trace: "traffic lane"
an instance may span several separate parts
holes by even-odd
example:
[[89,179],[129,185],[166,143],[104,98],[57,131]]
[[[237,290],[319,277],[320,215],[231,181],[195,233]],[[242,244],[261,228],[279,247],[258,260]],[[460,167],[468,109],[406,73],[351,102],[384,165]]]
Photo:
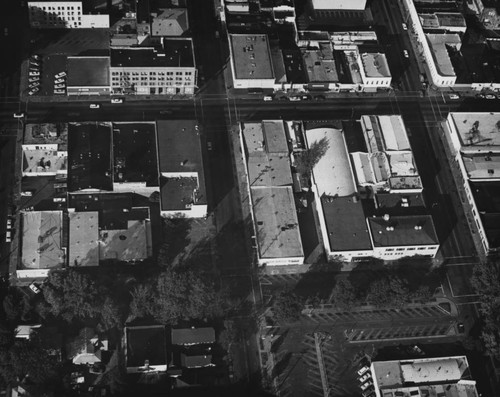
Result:
[[[10,197],[12,190],[12,183],[14,170],[14,166],[16,137],[12,136],[8,137],[2,136],[0,139],[0,168],[2,171],[0,173],[0,248],[1,256],[0,263],[0,274],[4,275],[9,273],[10,243],[6,242],[7,222],[8,216],[10,215],[9,211],[11,203]],[[11,228],[12,230],[13,223],[11,220],[12,224]]]

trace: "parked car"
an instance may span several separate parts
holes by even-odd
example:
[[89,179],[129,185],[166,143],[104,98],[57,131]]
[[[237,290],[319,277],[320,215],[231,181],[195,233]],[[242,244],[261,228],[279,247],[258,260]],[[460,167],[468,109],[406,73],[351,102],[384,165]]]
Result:
[[100,108],[100,104],[95,103],[91,103],[89,107],[91,109],[98,109]]
[[408,28],[406,23],[402,23],[402,27],[404,31],[405,29],[405,31],[409,29]]
[[360,368],[357,372],[359,376],[361,376],[367,372],[368,370],[369,372],[369,367],[367,366],[362,366],[364,367]]
[[29,62],[30,66],[33,66],[31,65],[38,67],[40,67],[40,62],[36,60],[32,60],[32,58]]
[[40,78],[39,80],[39,77],[30,77],[29,79],[29,83],[38,82],[39,82]]
[[66,73],[65,72],[61,72],[57,74],[54,76],[57,78],[65,77],[66,75]]
[[29,88],[32,89],[38,87],[39,87],[40,83],[38,82],[34,82],[29,84]]
[[120,104],[124,102],[124,99],[122,98],[112,98],[111,101],[112,104]]
[[29,71],[29,76],[40,76],[40,72],[38,71]]
[[289,99],[291,101],[301,101],[301,97],[295,96],[290,96]]
[[32,54],[34,55],[31,55],[31,59],[32,58],[36,60],[39,60],[40,58],[40,56],[36,54]]
[[490,100],[493,99],[497,99],[497,96],[493,94],[487,94],[486,93],[485,98]]
[[38,88],[34,88],[36,89],[29,90],[28,94],[31,96],[37,93],[39,90]]
[[265,101],[272,101],[273,99],[273,97],[271,96],[264,96],[263,99]]
[[403,54],[405,58],[409,58],[409,53],[406,49],[405,51],[404,49]]
[[7,218],[6,225],[7,229],[11,229],[12,225],[12,220],[9,218]]
[[24,118],[24,113],[15,113],[14,112],[13,117],[19,119]]
[[34,292],[36,294],[40,293],[41,291],[38,286],[34,283],[31,283],[29,286],[30,290]]
[[55,89],[54,92],[56,94],[65,94],[65,90],[57,89]]
[[56,79],[55,82],[57,84],[65,83],[65,80],[63,79]]
[[363,391],[362,393],[363,397],[369,397],[373,392],[374,394],[374,388],[375,387],[371,386],[370,387]]
[[12,240],[12,232],[9,230],[6,231],[5,241],[7,242],[11,242]]
[[373,382],[374,381],[370,380],[361,385],[361,389],[364,391],[365,390],[369,387],[373,385]]
[[451,100],[456,100],[460,99],[460,96],[457,94],[450,94],[449,97]]
[[476,98],[484,99],[485,97],[485,95],[483,94],[476,94]]
[[364,383],[366,381],[371,378],[371,374],[372,373],[368,372],[366,373],[360,377],[358,379],[360,383]]
[[56,84],[55,87],[57,89],[64,89],[66,87],[65,84]]

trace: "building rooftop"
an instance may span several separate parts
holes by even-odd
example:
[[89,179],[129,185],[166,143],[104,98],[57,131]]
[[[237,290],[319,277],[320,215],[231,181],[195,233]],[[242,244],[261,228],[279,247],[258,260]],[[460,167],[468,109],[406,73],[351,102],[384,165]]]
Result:
[[259,187],[255,188],[251,188],[251,193],[259,253],[260,258],[285,258],[302,257],[304,256],[300,234],[297,213],[292,188],[290,187]]
[[292,184],[292,176],[290,159],[288,155],[272,153],[257,153],[248,157],[247,161],[249,184],[251,187],[260,186],[284,186]]
[[361,58],[364,69],[365,75],[372,78],[379,77],[391,77],[391,73],[389,68],[385,54],[379,53],[361,53]]
[[328,141],[329,146],[324,156],[318,161],[313,170],[314,180],[319,192],[320,197],[324,195],[335,197],[340,197],[349,196],[353,194],[357,191],[342,130],[333,128],[316,128],[305,131],[309,149],[315,142],[318,142],[324,138]]
[[99,225],[98,212],[92,211],[90,212],[69,212],[69,261],[68,263],[70,267],[98,266],[99,262]]
[[430,47],[437,70],[443,76],[456,76],[447,48],[449,46],[456,47],[459,51],[461,44],[461,40],[459,34],[425,34]]
[[[162,197],[161,204],[163,209],[184,209],[192,200],[198,204],[207,204],[204,170],[200,138],[196,122],[192,120],[158,120],[157,126],[159,169],[161,175],[160,188]],[[190,201],[186,203],[182,200],[187,196],[191,197]]]
[[68,127],[68,123],[43,123],[41,124],[26,124],[24,136],[24,144],[58,144],[58,150],[65,151],[67,150]]
[[68,159],[69,157],[68,178],[68,190],[72,192],[87,189],[107,190],[112,191],[112,171],[111,148],[111,125],[108,123],[99,123],[70,123],[69,128]]
[[407,194],[391,193],[385,193],[377,193],[374,198],[375,208],[374,214],[378,216],[382,216],[385,214],[389,214],[390,216],[405,215],[423,215],[428,213],[425,207],[424,199],[421,193],[411,193]]
[[113,144],[114,166],[114,182],[145,182],[147,186],[158,186],[158,171],[156,141],[156,126],[154,122],[146,122],[142,123],[113,123]]
[[62,211],[32,211],[28,212],[21,212],[22,230],[22,267],[25,269],[40,269],[57,268],[62,267],[65,261],[65,253],[63,248]]
[[274,79],[274,74],[273,70],[269,45],[267,35],[257,34],[230,34],[229,38],[232,51],[232,60],[234,68],[235,77],[238,79]]
[[356,196],[332,198],[334,197],[322,196],[321,202],[323,209],[329,241],[331,251],[370,250],[372,248],[362,204]]
[[324,10],[365,10],[367,0],[347,0],[349,1],[343,0],[312,0],[312,5],[314,9],[319,10],[317,9]]
[[444,28],[449,27],[453,27],[464,28],[464,32],[466,27],[466,22],[464,16],[460,13],[444,13],[438,12],[434,14],[437,16],[439,23],[440,26]]
[[346,68],[350,76],[350,81],[354,84],[362,84],[363,82],[358,63],[359,52],[356,48],[356,50],[349,50],[343,51],[345,62],[347,64]]
[[492,182],[470,182],[470,186],[482,223],[483,228],[484,228],[490,249],[500,248],[500,182],[496,181]]
[[371,115],[363,115],[361,118],[361,123],[367,148],[372,153],[388,151],[406,151],[411,149],[407,133],[402,117],[398,115],[379,116]]
[[301,49],[303,61],[309,82],[338,82],[339,78],[333,54],[333,49],[330,42],[319,43],[319,49]]
[[151,25],[152,25],[152,34],[155,36],[180,36],[186,32],[189,28],[187,9],[183,8],[169,8],[167,9],[161,9],[159,14],[153,18]]
[[391,247],[425,245],[435,245],[439,243],[433,221],[431,215],[411,215],[407,216],[393,216],[386,220],[382,217],[371,217],[367,218],[373,241],[374,247]]
[[171,329],[171,341],[172,345],[185,345],[206,344],[215,342],[215,330],[210,327],[200,328],[196,328],[192,328],[176,329]]
[[181,366],[188,368],[199,368],[208,366],[212,365],[212,356],[210,355],[187,355],[183,353],[181,353]]
[[485,153],[477,154],[471,153],[473,154],[462,154],[462,160],[466,169],[468,178],[471,180],[498,180],[500,177],[500,153]]
[[23,176],[66,174],[67,172],[67,151],[58,151],[58,145],[55,144],[43,149],[35,149],[33,145],[23,145]]
[[67,73],[67,87],[105,87],[110,86],[110,56],[68,56],[66,65]]
[[[459,135],[462,147],[466,146],[479,147],[500,146],[500,113],[481,112],[469,113],[455,113],[451,112],[450,116]],[[495,148],[497,152],[499,148]]]
[[307,83],[307,74],[304,68],[303,63],[303,59],[301,51],[297,50],[283,49],[282,52],[283,56],[283,60],[286,73],[287,81],[293,83]]
[[158,40],[151,39],[147,44],[152,45],[148,47],[139,47],[111,48],[110,52],[111,56],[111,67],[194,67],[193,45],[191,39],[185,38],[162,38]]
[[[151,256],[152,252],[151,243],[151,233],[150,226],[147,220],[150,217],[146,207],[145,211],[134,210],[126,213],[126,225],[122,226],[118,225],[112,228],[108,228],[99,232],[99,256],[101,260],[116,260],[130,262],[143,260]],[[123,219],[117,221],[122,224]]]
[[282,153],[287,154],[289,153],[288,144],[285,131],[284,122],[281,120],[266,120],[262,122],[262,128],[264,136],[266,151],[269,153]]
[[150,366],[167,366],[166,339],[166,331],[164,326],[156,325],[154,326],[134,326],[125,328],[126,342],[126,364],[127,368],[136,367],[143,367],[147,361]]

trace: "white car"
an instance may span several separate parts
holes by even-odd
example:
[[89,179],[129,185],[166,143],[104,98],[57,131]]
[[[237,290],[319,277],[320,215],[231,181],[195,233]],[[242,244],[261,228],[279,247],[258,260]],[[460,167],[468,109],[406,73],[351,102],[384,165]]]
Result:
[[40,72],[36,71],[30,71],[29,74],[29,76],[40,76]]
[[65,85],[63,84],[56,84],[55,87],[57,89],[64,89],[65,87]]
[[356,372],[359,374],[357,375],[361,376],[366,373],[369,369],[369,367],[368,366],[364,366]]
[[12,220],[9,218],[7,218],[7,220],[6,225],[7,229],[11,229],[12,225]]
[[37,285],[35,283],[31,283],[29,286],[30,290],[34,292],[36,294],[40,293],[41,292]]
[[5,241],[7,242],[11,242],[12,240],[12,234],[10,230],[7,230],[6,233]]
[[364,383],[366,381],[371,378],[371,374],[372,373],[368,372],[366,373],[362,376],[358,378],[358,379],[360,383]]
[[62,78],[58,79],[56,79],[55,82],[55,84],[61,84],[65,83],[65,80]]
[[37,88],[31,90],[27,93],[31,96],[38,92],[40,90]]
[[373,385],[373,381],[371,380],[368,381],[362,385],[361,384],[361,388],[363,391],[366,390],[369,386]]
[[93,104],[90,104],[89,108],[92,109],[98,109],[100,108],[100,104],[95,103],[91,103]]
[[29,83],[39,82],[40,78],[39,80],[39,77],[30,77],[29,79]]
[[32,89],[39,87],[40,83],[39,82],[35,82],[30,84],[29,83],[29,88]]
[[55,89],[54,92],[56,94],[65,94],[65,90],[57,89]]
[[273,99],[273,97],[271,96],[264,96],[263,100],[266,101],[272,101]]
[[290,99],[288,100],[293,101],[301,101],[301,97],[296,96],[292,96],[288,98]]
[[457,94],[450,94],[449,97],[451,100],[456,100],[460,99],[460,96]]
[[13,117],[19,119],[24,118],[24,113],[15,113],[14,112]]
[[409,58],[409,54],[407,50],[405,50],[404,49],[403,54],[405,58]]
[[405,31],[409,29],[408,28],[406,24],[407,23],[402,23],[402,27],[404,31],[405,29]]
[[39,60],[40,58],[40,56],[35,54],[34,54],[30,56],[32,57],[30,58],[36,59],[34,60]]
[[120,104],[124,102],[123,98],[112,98],[111,101],[112,104]]
[[66,73],[65,72],[61,72],[57,74],[56,73],[55,78],[61,78],[66,76]]

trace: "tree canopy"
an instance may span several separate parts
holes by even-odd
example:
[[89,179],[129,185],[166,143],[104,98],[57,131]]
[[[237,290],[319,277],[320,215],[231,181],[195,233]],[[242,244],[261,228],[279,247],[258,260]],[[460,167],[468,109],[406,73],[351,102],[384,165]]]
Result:
[[311,144],[308,149],[296,156],[296,167],[298,171],[302,174],[306,175],[310,175],[314,167],[319,161],[326,153],[329,147],[329,140],[325,137]]
[[272,311],[275,317],[278,321],[289,322],[297,321],[300,317],[301,312],[303,308],[303,304],[301,300],[297,295],[290,291],[282,290],[277,293],[274,297],[272,307]]
[[396,276],[391,276],[386,278],[382,278],[374,281],[370,284],[369,290],[366,299],[370,304],[381,307],[384,306],[391,306],[400,307],[407,303],[409,298],[409,289],[406,281]]

